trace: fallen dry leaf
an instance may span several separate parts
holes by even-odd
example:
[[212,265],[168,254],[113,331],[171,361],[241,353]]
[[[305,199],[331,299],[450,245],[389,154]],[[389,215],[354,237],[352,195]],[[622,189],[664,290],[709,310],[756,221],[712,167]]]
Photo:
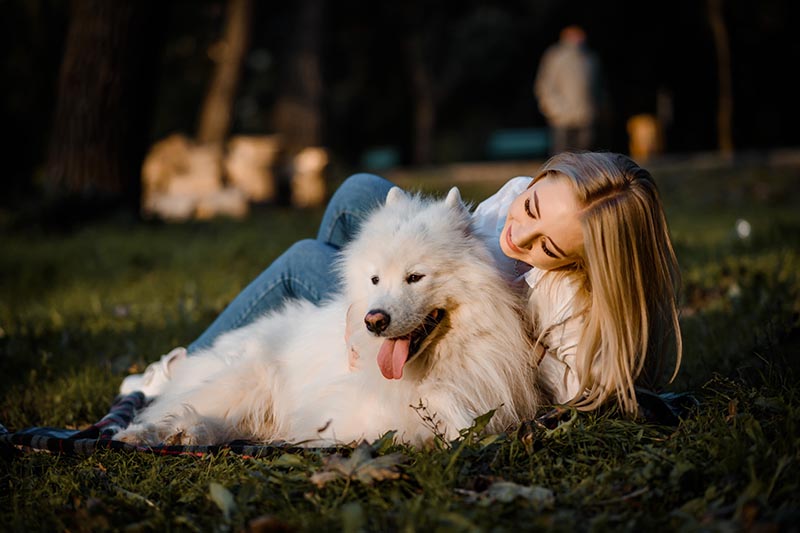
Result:
[[320,488],[329,482],[337,479],[354,480],[366,484],[371,484],[376,481],[400,478],[400,473],[396,467],[407,459],[402,453],[395,453],[373,457],[372,447],[366,443],[361,443],[350,456],[346,458],[339,454],[329,456],[323,460],[323,468],[312,475],[310,481]]
[[226,520],[230,520],[231,516],[236,510],[236,504],[233,494],[226,488],[218,482],[212,481],[209,485],[209,495],[211,499],[218,507],[222,512]]
[[554,493],[549,489],[539,486],[526,486],[503,480],[492,483],[486,490],[479,492],[462,489],[456,489],[456,493],[460,494],[465,497],[468,502],[486,506],[492,505],[496,502],[508,503],[518,498],[525,500],[537,509],[549,509],[553,508],[555,501]]

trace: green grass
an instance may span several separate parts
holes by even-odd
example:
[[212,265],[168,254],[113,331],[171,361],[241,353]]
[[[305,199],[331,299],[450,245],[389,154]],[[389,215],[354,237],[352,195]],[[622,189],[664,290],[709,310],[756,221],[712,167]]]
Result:
[[[800,391],[797,378],[800,337],[800,218],[797,170],[746,166],[718,170],[665,169],[658,173],[684,278],[683,315],[686,359],[672,391],[692,391],[702,400],[699,410],[675,428],[623,420],[613,411],[577,415],[554,431],[528,425],[510,434],[485,437],[470,431],[459,441],[423,451],[397,446],[389,438],[374,444],[374,455],[403,454],[388,479],[371,483],[341,477],[318,487],[311,479],[331,462],[329,451],[276,452],[271,458],[247,459],[227,454],[206,458],[164,457],[103,451],[86,458],[7,451],[0,454],[0,522],[5,530],[257,530],[382,530],[505,531],[524,528],[560,531],[589,530],[648,530],[729,531],[759,527],[789,531],[800,522]],[[293,240],[313,236],[321,213],[264,208],[242,223],[222,221],[181,225],[139,224],[116,220],[93,224],[64,235],[33,229],[0,231],[0,422],[12,430],[34,425],[82,427],[102,417],[125,374],[196,337],[234,295]],[[481,200],[495,186],[471,184],[461,187],[466,199]],[[733,228],[737,219],[748,219],[753,231],[748,239],[740,239]],[[431,191],[446,191],[447,183],[422,182],[411,185]]]

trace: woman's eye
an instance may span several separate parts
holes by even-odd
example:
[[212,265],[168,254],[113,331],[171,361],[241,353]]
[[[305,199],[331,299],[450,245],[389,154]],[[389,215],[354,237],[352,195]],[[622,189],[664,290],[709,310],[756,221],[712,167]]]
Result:
[[372,276],[371,281],[373,285],[377,285],[379,282],[379,277],[377,276]]
[[533,214],[530,209],[530,198],[526,198],[524,202],[524,208],[527,215],[531,218],[535,218]]
[[558,256],[556,255],[548,249],[545,239],[542,239],[542,248],[545,254],[553,258],[558,259]]
[[410,283],[415,283],[421,280],[424,276],[423,274],[411,274],[407,276],[406,281],[407,283],[412,284]]

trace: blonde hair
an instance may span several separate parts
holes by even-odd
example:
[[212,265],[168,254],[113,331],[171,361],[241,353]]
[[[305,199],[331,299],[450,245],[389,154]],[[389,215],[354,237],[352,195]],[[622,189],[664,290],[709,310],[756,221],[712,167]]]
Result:
[[669,355],[670,347],[674,347],[675,365],[670,381],[675,377],[680,366],[682,349],[677,298],[680,282],[680,275],[658,191],[651,174],[625,155],[601,152],[567,152],[555,156],[546,162],[534,181],[550,176],[568,178],[574,186],[577,197],[583,208],[580,215],[584,242],[584,253],[576,267],[557,274],[569,276],[577,282],[578,289],[575,316],[582,314],[583,322],[576,355],[577,371],[582,393],[569,402],[582,410],[592,410],[614,396],[623,411],[634,415],[638,409],[635,391],[637,383],[654,388],[662,380],[665,360]]

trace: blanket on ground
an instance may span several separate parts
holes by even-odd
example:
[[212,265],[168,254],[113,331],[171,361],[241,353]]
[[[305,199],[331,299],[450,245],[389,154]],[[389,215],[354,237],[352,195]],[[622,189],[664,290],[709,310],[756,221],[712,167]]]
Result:
[[[282,451],[287,451],[295,446],[281,443],[266,444],[243,441],[236,441],[223,445],[201,445],[194,446],[180,445],[136,446],[123,442],[112,440],[113,435],[131,423],[137,411],[146,406],[146,399],[143,393],[138,391],[116,398],[107,414],[94,424],[83,430],[73,430],[49,427],[32,427],[11,433],[0,423],[0,446],[8,446],[23,450],[33,450],[76,455],[87,455],[99,449],[145,452],[160,455],[189,455],[199,457],[208,454],[217,454],[224,451],[251,458],[271,456]],[[680,394],[666,393],[658,394],[638,389],[637,396],[642,417],[649,423],[674,426],[699,405],[692,395],[685,393]],[[557,408],[546,413],[533,422],[538,426],[552,429],[569,416],[571,409]]]
[[11,433],[0,423],[0,445],[7,445],[23,450],[35,450],[66,454],[87,455],[99,449],[107,449],[144,452],[160,455],[183,455],[200,456],[219,453],[225,450],[246,457],[258,457],[272,455],[278,450],[286,450],[286,446],[257,444],[241,441],[235,441],[225,445],[184,446],[180,445],[163,445],[151,447],[137,446],[111,439],[113,435],[130,424],[138,410],[145,406],[146,401],[143,393],[137,391],[126,395],[121,395],[116,398],[107,414],[96,423],[83,430],[73,430],[49,427],[32,427]]

